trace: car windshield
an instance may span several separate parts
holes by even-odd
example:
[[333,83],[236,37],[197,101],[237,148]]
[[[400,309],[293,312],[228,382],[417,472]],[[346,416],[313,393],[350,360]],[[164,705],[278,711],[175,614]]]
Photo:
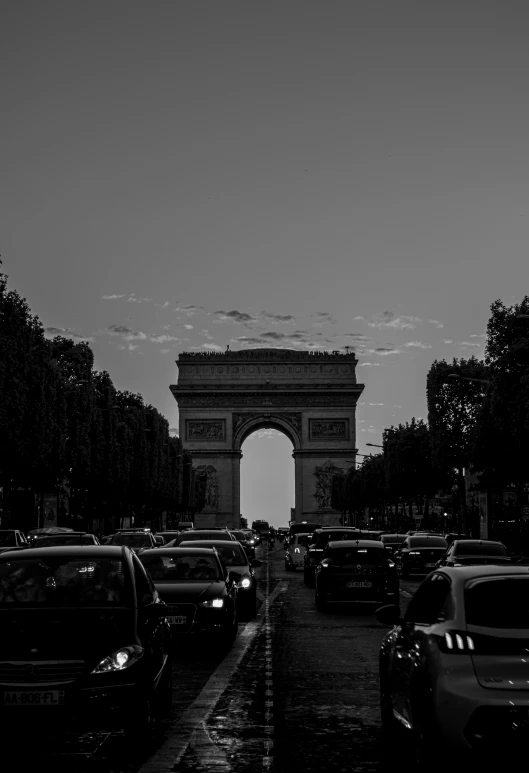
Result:
[[12,546],[16,545],[15,532],[4,532],[0,534],[0,547]]
[[188,531],[178,537],[178,542],[198,540],[215,540],[232,541],[230,535],[226,532],[218,531],[212,532],[208,531],[202,532],[194,531],[196,532]]
[[140,533],[117,533],[112,539],[112,544],[119,545],[125,545],[132,548],[147,547],[151,547],[152,543],[148,535]]
[[338,541],[344,539],[353,539],[358,533],[343,531],[323,531],[318,535],[314,544],[314,547],[320,549],[324,547],[329,541]]
[[406,539],[406,535],[382,535],[381,540],[385,545],[388,544],[392,545],[399,544],[399,545]]
[[42,558],[23,558],[0,560],[0,606],[25,606],[51,607],[128,605],[128,597],[122,560],[99,557],[47,556]]
[[446,548],[447,544],[445,539],[441,537],[411,537],[409,540],[409,546],[412,548],[437,547],[442,547]]
[[93,545],[94,541],[92,537],[88,535],[72,535],[66,534],[64,535],[44,536],[38,537],[34,540],[33,547],[45,547],[67,545],[77,545],[81,544],[86,545]]
[[246,535],[241,531],[232,531],[231,534],[238,540],[246,540]]
[[297,535],[294,539],[294,543],[296,546],[300,546],[306,548],[310,542],[310,535]]
[[166,583],[199,580],[216,581],[220,579],[218,565],[214,555],[165,555],[156,553],[149,555],[139,555],[140,559],[155,583]]
[[221,559],[225,566],[237,566],[246,565],[248,562],[245,552],[239,545],[235,544],[229,545],[216,545],[215,547],[220,555]]
[[356,548],[333,548],[328,554],[331,563],[335,565],[344,567],[351,566],[355,566],[359,564],[381,564],[388,561],[388,557],[382,546],[379,548],[368,547],[364,548],[360,547]]
[[470,541],[468,542],[462,542],[455,545],[453,555],[462,556],[507,556],[507,552],[504,546],[498,543],[487,543]]
[[503,577],[470,583],[464,593],[466,618],[467,624],[501,629],[529,629],[529,577]]

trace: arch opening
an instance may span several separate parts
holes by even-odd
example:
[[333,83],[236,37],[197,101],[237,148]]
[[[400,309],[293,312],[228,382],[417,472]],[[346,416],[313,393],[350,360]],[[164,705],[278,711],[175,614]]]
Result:
[[295,466],[292,454],[294,443],[285,430],[276,426],[267,426],[263,423],[260,427],[253,429],[246,434],[242,442],[244,445],[241,463],[240,491],[241,513],[251,527],[252,520],[266,520],[275,527],[287,525],[291,517],[291,510],[295,505]]

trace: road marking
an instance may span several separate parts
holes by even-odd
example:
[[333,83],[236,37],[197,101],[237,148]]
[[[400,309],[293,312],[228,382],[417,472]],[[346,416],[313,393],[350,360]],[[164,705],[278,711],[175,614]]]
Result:
[[[250,621],[240,632],[231,650],[210,677],[200,693],[182,716],[173,720],[167,738],[154,755],[139,769],[138,773],[171,773],[180,761],[190,745],[197,751],[207,757],[208,767],[213,770],[231,771],[231,766],[219,748],[217,753],[212,752],[212,746],[216,746],[207,733],[205,723],[227,687],[239,664],[259,632],[266,619],[265,612],[280,594],[287,590],[288,582],[279,582],[271,594],[265,596],[265,601],[254,621]],[[269,572],[267,562],[267,593],[269,588],[268,582]]]
[[[271,767],[273,762],[273,751],[274,743],[272,738],[274,731],[273,707],[274,703],[273,694],[273,682],[272,678],[265,678],[265,684],[266,688],[265,695],[267,704],[265,714],[265,725],[264,732],[267,737],[264,742],[265,752],[262,761],[263,768],[268,771]],[[272,648],[272,626],[270,618],[269,575],[269,562],[266,563],[266,597],[264,603],[265,654],[265,677],[271,677],[273,671]]]

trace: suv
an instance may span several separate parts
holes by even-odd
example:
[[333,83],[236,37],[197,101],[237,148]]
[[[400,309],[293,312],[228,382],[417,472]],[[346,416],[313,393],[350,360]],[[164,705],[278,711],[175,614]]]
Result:
[[235,539],[227,529],[224,528],[212,529],[190,529],[183,532],[171,543],[171,547],[178,547],[187,542],[197,540],[212,540],[235,541]]
[[361,538],[360,532],[353,527],[327,527],[318,529],[313,532],[304,556],[304,583],[309,586],[313,585],[315,570],[322,558],[324,549],[329,541],[337,541],[345,539],[350,539]]

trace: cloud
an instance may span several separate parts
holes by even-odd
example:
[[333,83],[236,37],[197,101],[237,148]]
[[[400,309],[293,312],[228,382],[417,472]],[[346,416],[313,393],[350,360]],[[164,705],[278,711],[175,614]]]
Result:
[[155,343],[163,343],[172,341],[179,342],[183,340],[177,337],[166,334],[156,335],[156,336],[152,335],[148,336],[148,340]]
[[386,404],[382,403],[373,403],[369,402],[368,405],[371,406],[383,406]]
[[192,316],[199,311],[205,311],[205,307],[201,306],[197,306],[190,304],[183,305],[178,305],[172,310],[175,312],[180,312],[185,314],[188,316]]
[[172,350],[170,349],[163,349],[159,351],[161,352],[159,353],[166,354],[168,353]]
[[336,324],[336,320],[331,313],[323,312],[314,312],[310,314],[310,318],[314,319],[313,326],[320,327],[326,324]]
[[159,308],[166,308],[171,304],[169,303],[171,302],[167,301],[162,304],[154,304]]
[[362,334],[354,333],[341,333],[340,336],[346,337],[351,339],[360,343],[366,343],[372,340],[371,338]]
[[216,344],[211,344],[205,343],[199,346],[195,346],[191,347],[191,350],[198,350],[215,351],[220,352],[225,350],[224,348]]
[[468,337],[473,338],[486,338],[487,336],[486,332],[485,334],[472,334]]
[[365,366],[372,367],[381,366],[382,364],[378,362],[373,362],[375,363],[369,362],[361,362],[363,363],[359,363],[359,367],[363,367]]
[[120,299],[126,297],[126,294],[113,294],[109,295],[106,295],[102,296],[102,299],[109,300]]
[[271,321],[276,324],[293,324],[295,321],[295,317],[289,314],[285,315],[276,314],[269,312],[265,311],[261,311],[260,316]]
[[453,342],[453,340],[451,339],[443,339],[443,343],[448,344],[454,343]]
[[481,347],[482,345],[481,343],[475,342],[469,342],[463,341],[461,342],[457,342],[457,346],[458,345],[464,348]]
[[143,303],[152,302],[153,298],[143,297],[138,297],[133,293],[127,298],[127,302],[139,303]]
[[226,311],[219,310],[213,313],[219,318],[214,322],[219,323],[227,321],[232,321],[238,324],[250,325],[257,322],[257,318],[247,313],[236,310]]
[[200,331],[199,335],[201,335],[205,337],[210,340],[214,340],[212,339],[214,338],[207,329],[205,329]]
[[418,341],[414,341],[406,343],[405,342],[404,346],[409,347],[414,347],[424,349],[431,349],[433,345],[423,343]]
[[376,347],[373,353],[383,356],[402,353],[401,349],[391,346]]
[[194,328],[194,326],[190,324],[184,324],[184,326],[183,327],[188,330],[190,330]]
[[368,326],[380,329],[386,328],[399,329],[411,329],[415,328],[415,324],[423,321],[419,318],[414,316],[408,316],[404,315],[396,316],[394,312],[389,311],[385,311],[374,316],[372,321],[367,320],[364,316],[356,316],[353,320],[360,320],[366,322]]
[[169,429],[169,433],[178,436],[179,434],[179,428],[177,427],[170,427]]
[[108,327],[105,332],[110,335],[115,335],[123,337],[126,341],[135,340],[147,340],[148,336],[144,332],[140,331],[135,331],[128,327],[123,325],[117,325],[113,324]]
[[402,408],[403,406],[399,404],[395,404],[391,406],[397,408]]
[[266,428],[257,430],[246,439],[274,438],[283,435],[278,431],[271,428]]
[[435,325],[439,328],[443,328],[444,326],[445,325],[441,322],[437,320],[432,319],[428,319],[428,322]]
[[95,341],[93,337],[83,335],[83,334],[70,328],[46,327],[44,330],[46,337],[51,337],[60,336],[66,338],[72,338],[80,340],[78,341],[90,342]]

